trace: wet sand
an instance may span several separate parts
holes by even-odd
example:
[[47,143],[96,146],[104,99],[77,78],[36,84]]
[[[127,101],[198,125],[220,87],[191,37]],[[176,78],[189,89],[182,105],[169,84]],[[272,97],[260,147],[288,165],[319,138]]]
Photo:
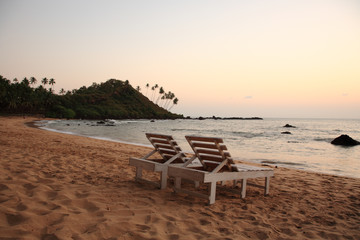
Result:
[[[360,239],[360,179],[335,176],[274,167],[275,177],[271,178],[270,196],[263,196],[261,189],[248,186],[246,199],[240,199],[238,195],[221,190],[217,191],[216,204],[208,206],[205,200],[181,194],[174,194],[171,188],[161,191],[150,185],[134,182],[135,169],[127,165],[130,156],[140,157],[149,152],[150,148],[52,132],[30,127],[24,124],[38,118],[0,117],[0,239],[187,239]],[[157,174],[146,173],[148,178],[157,179]]]

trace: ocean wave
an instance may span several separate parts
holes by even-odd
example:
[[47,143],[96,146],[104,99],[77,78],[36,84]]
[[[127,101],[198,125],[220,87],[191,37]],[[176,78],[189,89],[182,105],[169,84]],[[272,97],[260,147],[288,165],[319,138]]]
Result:
[[237,131],[235,132],[231,132],[231,134],[238,136],[239,136],[243,137],[248,138],[263,137],[264,135],[264,133],[260,133],[246,132],[241,132]]
[[262,160],[261,163],[266,164],[270,164],[274,165],[279,164],[283,165],[296,166],[306,166],[306,164],[304,164],[296,162],[281,161],[269,160]]
[[58,130],[46,127],[38,127],[41,129],[54,132],[67,134],[72,135],[80,135],[73,132],[67,131]]
[[171,131],[178,131],[193,132],[201,132],[201,130],[197,129],[183,129],[179,128],[177,129],[171,129]]
[[334,139],[332,138],[314,138],[314,141],[323,142],[330,142]]

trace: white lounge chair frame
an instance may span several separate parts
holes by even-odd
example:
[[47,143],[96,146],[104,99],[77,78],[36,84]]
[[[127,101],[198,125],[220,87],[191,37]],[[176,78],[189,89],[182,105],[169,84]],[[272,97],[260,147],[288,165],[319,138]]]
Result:
[[[263,188],[265,195],[269,194],[270,177],[274,175],[273,170],[269,168],[258,167],[244,164],[235,164],[229,153],[221,138],[190,136],[186,136],[186,138],[193,150],[196,156],[200,161],[202,165],[202,169],[192,167],[189,165],[192,160],[188,160],[183,166],[169,166],[168,171],[168,175],[175,178],[174,192],[181,192],[203,198],[208,199],[210,205],[211,204],[215,203],[217,182],[221,182],[233,180],[235,186],[238,180],[242,180],[241,187],[241,198],[245,198],[246,192],[247,179],[265,177],[265,186],[254,185]],[[209,194],[207,195],[181,188],[181,179],[186,179],[203,183],[209,183]]]
[[[136,171],[135,180],[141,182],[146,182],[154,184],[164,190],[167,186],[167,173],[169,164],[176,164],[173,162],[178,162],[182,165],[188,160],[177,143],[172,136],[160,134],[146,133],[146,136],[150,142],[154,146],[154,150],[153,150],[142,158],[137,158],[131,157],[129,160],[129,164],[136,167]],[[143,170],[146,170],[160,173],[160,183],[149,181],[143,178]],[[162,159],[149,159],[154,153],[159,153]]]

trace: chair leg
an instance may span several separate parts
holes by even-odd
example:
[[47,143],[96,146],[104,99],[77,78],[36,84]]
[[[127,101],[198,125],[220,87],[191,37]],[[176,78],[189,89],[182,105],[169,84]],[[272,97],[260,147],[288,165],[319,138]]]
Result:
[[141,167],[137,167],[136,170],[136,174],[135,179],[141,179],[142,177],[142,168]]
[[161,174],[160,181],[160,189],[166,189],[167,185],[167,170],[163,170],[160,174]]
[[181,178],[179,177],[175,177],[175,189],[178,188],[176,189],[181,189]]
[[266,177],[265,180],[265,195],[268,195],[269,193],[270,179],[270,177]]
[[245,198],[246,194],[246,189],[247,179],[242,179],[241,190],[241,198]]
[[211,182],[209,187],[210,189],[209,188],[210,193],[209,198],[209,204],[213,204],[215,203],[216,193],[216,185],[217,183],[215,182]]

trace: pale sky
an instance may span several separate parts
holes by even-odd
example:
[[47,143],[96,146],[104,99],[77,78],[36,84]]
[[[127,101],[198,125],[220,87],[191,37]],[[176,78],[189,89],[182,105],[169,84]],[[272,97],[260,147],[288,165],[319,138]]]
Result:
[[69,90],[90,85],[94,82],[100,83],[112,78],[129,81],[134,88],[139,85],[146,95],[146,84],[162,86],[165,90],[174,92],[180,102],[171,111],[194,117],[202,116],[275,117],[328,118],[360,118],[360,1],[352,0],[290,0],[214,1],[210,0],[196,1],[142,0],[120,1],[60,0],[0,0],[0,75],[9,79],[35,76],[39,81],[44,77],[56,79],[56,93],[62,88]]

